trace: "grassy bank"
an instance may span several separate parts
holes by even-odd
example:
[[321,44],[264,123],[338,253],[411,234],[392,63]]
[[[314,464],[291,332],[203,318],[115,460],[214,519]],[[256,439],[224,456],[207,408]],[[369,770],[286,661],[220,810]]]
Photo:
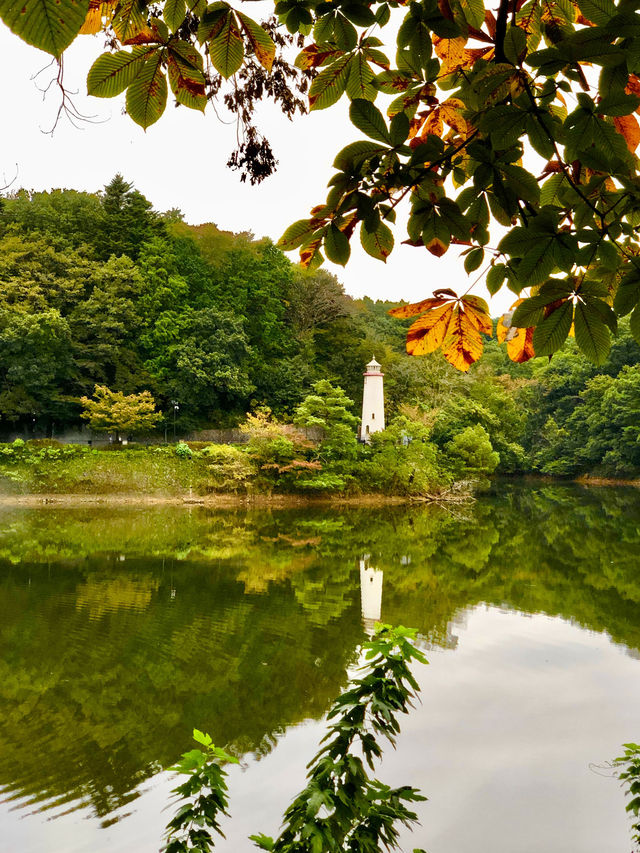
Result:
[[64,495],[89,496],[120,496],[170,499],[232,497],[258,499],[262,497],[301,498],[341,497],[351,499],[366,495],[390,497],[422,497],[469,490],[469,483],[456,486],[457,477],[437,464],[431,448],[426,456],[423,446],[375,449],[363,448],[356,458],[323,461],[317,458],[317,449],[307,445],[299,447],[286,446],[279,440],[239,446],[199,443],[153,446],[120,446],[98,449],[46,440],[0,444],[0,499]]

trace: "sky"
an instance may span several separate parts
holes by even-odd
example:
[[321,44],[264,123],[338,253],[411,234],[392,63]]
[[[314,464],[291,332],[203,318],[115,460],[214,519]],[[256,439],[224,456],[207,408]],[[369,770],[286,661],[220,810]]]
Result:
[[[267,236],[276,241],[291,222],[308,216],[312,206],[324,202],[334,154],[361,134],[348,121],[348,104],[345,98],[335,107],[289,121],[271,104],[260,109],[258,124],[271,143],[280,165],[276,174],[256,187],[241,183],[238,174],[224,165],[236,143],[236,123],[223,124],[211,110],[203,114],[169,103],[162,118],[145,132],[123,113],[124,99],[100,99],[86,96],[86,71],[103,49],[103,36],[83,36],[64,54],[65,88],[74,93],[76,109],[93,120],[74,128],[63,116],[53,134],[46,133],[53,125],[60,97],[54,85],[46,95],[41,91],[56,74],[48,55],[22,42],[0,23],[0,108],[5,121],[0,143],[0,186],[13,180],[11,190],[22,187],[39,191],[59,187],[94,192],[102,188],[119,171],[161,211],[178,207],[188,223],[215,222],[222,230],[251,231],[258,237]],[[351,297],[419,301],[440,287],[450,287],[462,294],[479,274],[466,275],[458,248],[454,246],[439,260],[422,249],[400,244],[406,238],[401,211],[395,231],[396,247],[386,264],[369,257],[353,238],[351,258],[345,269],[326,262],[326,268],[336,274]],[[493,316],[507,309],[514,295],[500,292],[490,303]],[[472,291],[480,296],[488,296],[481,282]]]

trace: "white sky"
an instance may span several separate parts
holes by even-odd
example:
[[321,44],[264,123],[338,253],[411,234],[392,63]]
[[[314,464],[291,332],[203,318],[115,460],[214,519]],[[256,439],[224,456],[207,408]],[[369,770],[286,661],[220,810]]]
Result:
[[[256,187],[241,183],[237,174],[224,166],[235,145],[235,124],[223,125],[210,110],[204,115],[185,108],[174,109],[170,100],[163,118],[145,132],[122,113],[123,99],[99,99],[86,96],[85,74],[94,58],[103,50],[103,36],[84,36],[65,54],[65,81],[67,89],[78,92],[74,104],[85,115],[97,116],[101,123],[74,128],[63,117],[52,137],[43,132],[51,128],[60,98],[54,86],[45,99],[37,86],[44,87],[54,74],[53,68],[43,72],[36,82],[31,78],[51,60],[47,55],[23,43],[0,23],[0,78],[3,82],[0,109],[5,119],[0,146],[0,178],[3,184],[18,174],[12,187],[39,190],[61,187],[97,192],[119,171],[161,211],[178,206],[189,223],[215,222],[222,230],[251,231],[257,236],[270,236],[275,242],[290,222],[307,216],[311,207],[324,201],[334,155],[346,144],[361,135],[349,124],[345,97],[337,106],[289,122],[271,105],[265,106],[258,124],[269,139],[280,164],[276,175]],[[467,278],[456,246],[439,260],[422,249],[400,245],[407,233],[400,226],[395,230],[396,246],[386,265],[366,255],[355,238],[352,242],[352,257],[345,269],[326,263],[326,268],[336,273],[350,295],[385,299],[418,301],[439,287],[451,287],[461,294],[478,274],[478,270]],[[506,309],[515,297],[506,291],[494,297],[490,309],[494,316]],[[480,284],[472,292],[487,297],[486,291]]]

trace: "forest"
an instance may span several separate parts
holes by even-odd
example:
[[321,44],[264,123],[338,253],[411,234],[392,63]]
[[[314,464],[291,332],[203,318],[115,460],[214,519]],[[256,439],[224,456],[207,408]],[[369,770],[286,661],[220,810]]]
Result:
[[248,415],[274,424],[304,423],[304,402],[321,388],[338,393],[345,412],[341,426],[353,424],[361,401],[362,369],[373,353],[384,366],[388,429],[378,440],[378,468],[385,468],[384,453],[392,453],[407,435],[425,459],[430,451],[461,460],[467,475],[479,453],[481,471],[573,477],[586,473],[627,479],[640,474],[640,350],[623,319],[607,360],[599,367],[584,360],[571,337],[555,356],[517,364],[508,359],[505,345],[485,336],[485,356],[466,373],[457,372],[438,352],[420,358],[405,354],[405,336],[410,321],[393,318],[387,313],[399,303],[350,298],[336,277],[322,269],[309,271],[292,262],[268,240],[225,231],[213,224],[188,225],[178,210],[160,211],[119,174],[102,191],[90,194],[66,189],[43,192],[15,191],[0,198],[0,434],[4,437],[53,437],[81,424],[81,397],[91,397],[97,385],[128,394],[149,391],[162,418],[154,430],[158,442],[175,416],[178,435],[185,438],[198,429],[246,424]]

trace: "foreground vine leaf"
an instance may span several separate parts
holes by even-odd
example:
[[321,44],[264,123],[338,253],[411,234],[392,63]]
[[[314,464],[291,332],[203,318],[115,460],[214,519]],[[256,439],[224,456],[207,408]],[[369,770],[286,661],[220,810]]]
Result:
[[493,327],[487,304],[483,299],[472,295],[464,295],[460,298],[451,289],[440,289],[434,293],[434,297],[417,303],[403,306],[389,311],[392,316],[403,318],[422,314],[407,331],[406,351],[411,355],[425,355],[441,348],[445,358],[457,369],[465,371],[481,357],[483,349],[482,334],[492,336]]
[[[346,99],[355,138],[335,155],[326,199],[284,233],[280,247],[299,250],[301,263],[312,270],[325,260],[346,265],[354,236],[369,255],[385,263],[398,241],[393,229],[399,209],[407,229],[400,242],[413,246],[422,265],[460,247],[466,273],[487,267],[486,286],[492,295],[507,287],[525,301],[514,309],[513,327],[528,331],[509,333],[505,343],[515,360],[554,354],[572,332],[584,356],[600,365],[616,332],[616,317],[630,314],[633,334],[640,335],[640,225],[640,11],[636,0],[495,0],[416,0],[412,2],[349,0],[274,0],[273,17],[259,23],[223,0],[102,0],[0,0],[0,17],[20,38],[58,57],[79,33],[105,32],[111,52],[98,56],[89,73],[88,90],[99,98],[126,95],[127,111],[145,129],[165,111],[169,84],[177,104],[201,111],[216,98],[236,113],[242,129],[240,147],[228,163],[257,181],[274,171],[276,158],[251,122],[258,102],[265,94],[277,100],[290,119],[297,109],[326,110]],[[478,357],[486,324],[469,299],[431,306],[410,334],[415,354],[442,348],[452,363],[464,370]],[[295,45],[298,52],[293,66],[284,54]]]

